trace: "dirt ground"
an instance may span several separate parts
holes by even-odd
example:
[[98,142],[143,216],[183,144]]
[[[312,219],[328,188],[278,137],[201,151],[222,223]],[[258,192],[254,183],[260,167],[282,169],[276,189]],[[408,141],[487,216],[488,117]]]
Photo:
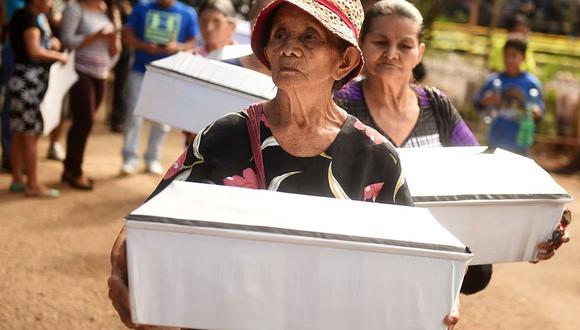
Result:
[[[0,175],[0,329],[124,329],[108,299],[106,280],[110,270],[109,251],[125,215],[140,204],[160,179],[144,173],[128,177],[119,177],[121,135],[110,133],[103,124],[103,118],[99,118],[99,122],[89,141],[84,171],[96,179],[96,189],[92,192],[75,191],[62,185],[59,180],[63,165],[58,162],[42,159],[39,164],[41,180],[46,184],[63,189],[59,200],[31,199],[6,191],[11,178],[6,174]],[[486,290],[473,296],[462,296],[461,321],[457,329],[580,329],[580,240],[574,240],[559,251],[553,260],[535,265],[524,263],[496,265],[491,283]],[[162,160],[165,166],[170,165],[180,152],[181,138],[179,132],[173,131],[168,139]],[[557,175],[556,180],[567,189],[572,196],[580,196],[580,175],[566,177]],[[576,223],[569,229],[573,237],[580,237],[580,224]],[[580,201],[570,205],[574,214],[580,214]],[[47,143],[44,139],[39,146],[40,156],[45,154]]]

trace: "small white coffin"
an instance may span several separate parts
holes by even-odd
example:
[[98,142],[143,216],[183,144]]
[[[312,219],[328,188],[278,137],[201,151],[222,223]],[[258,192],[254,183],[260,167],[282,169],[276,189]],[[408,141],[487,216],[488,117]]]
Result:
[[182,52],[151,63],[147,68],[136,107],[136,113],[150,120],[166,124],[176,128],[192,132],[198,132],[217,119],[228,113],[238,111],[255,102],[273,98],[276,93],[276,88],[269,76],[234,65],[201,57],[197,55]]
[[436,219],[475,253],[471,265],[535,260],[537,243],[550,238],[560,219],[566,203],[571,201],[570,195],[552,179],[550,175],[531,159],[500,149],[492,153],[483,153],[488,147],[455,147],[422,149],[404,148],[398,150],[409,188],[417,206],[428,208]]
[[313,329],[351,330],[356,329],[444,329],[442,321],[451,309],[460,289],[466,264],[472,255],[466,252],[463,244],[440,225],[425,209],[348,201],[260,190],[254,190],[185,182],[175,182],[127,217],[126,226],[131,308],[133,319],[136,323],[204,329],[250,329],[254,330]]

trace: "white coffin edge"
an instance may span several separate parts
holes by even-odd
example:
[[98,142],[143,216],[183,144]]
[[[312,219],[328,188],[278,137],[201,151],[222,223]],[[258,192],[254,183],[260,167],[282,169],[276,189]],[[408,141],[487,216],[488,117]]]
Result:
[[[463,251],[465,247],[462,242],[441,226],[426,209],[419,209],[412,207],[355,201],[349,201],[331,198],[261,190],[239,188],[190,182],[174,181],[160,193],[131,213],[127,218],[145,221],[185,225],[191,227],[220,228],[226,230],[244,229],[244,231],[263,232],[278,234],[314,237],[337,237],[339,241],[376,242],[410,242],[413,247],[432,246],[436,250],[448,250]],[[259,212],[238,201],[250,203],[260,202]],[[222,200],[216,200],[216,196],[233,202],[226,203]],[[340,214],[341,218],[332,217],[328,214]],[[387,215],[384,220],[377,215]],[[195,202],[195,207],[190,205]]]
[[[498,148],[494,154],[480,154],[488,148],[487,147],[463,147],[424,149],[399,149],[402,165],[416,206],[428,208],[440,223],[469,247],[474,254],[472,265],[536,260],[537,244],[550,238],[553,230],[558,224],[566,203],[572,200],[569,194],[551,178],[549,174],[536,164],[533,160]],[[502,168],[505,172],[498,173],[494,172],[495,168]],[[481,164],[473,157],[480,157]],[[517,166],[502,166],[510,163]],[[408,162],[412,160],[416,160],[412,165]],[[488,165],[495,166],[491,170]]]
[[269,76],[251,70],[190,54],[179,53],[170,57],[154,62],[147,67],[137,103],[135,113],[147,119],[172,126],[179,129],[191,132],[198,132],[219,118],[229,113],[239,111],[245,108],[250,104],[272,98],[276,92],[275,87]]

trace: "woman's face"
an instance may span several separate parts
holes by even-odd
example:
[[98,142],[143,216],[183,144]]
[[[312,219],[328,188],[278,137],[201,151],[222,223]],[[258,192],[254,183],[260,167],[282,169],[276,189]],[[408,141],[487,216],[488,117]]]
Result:
[[394,16],[395,15],[382,15],[374,18],[367,34],[362,42],[362,48],[367,76],[375,76],[385,79],[393,79],[402,80],[408,82],[412,75],[412,70],[421,60],[425,46],[419,42],[418,35],[420,31],[420,26],[410,18]]
[[326,85],[331,87],[335,80],[339,80],[343,77],[338,77],[342,61],[342,53],[339,49],[339,39],[329,32],[314,18],[295,6],[285,4],[280,7],[274,15],[272,21],[272,26],[270,30],[269,40],[264,49],[265,55],[271,66],[272,79],[279,89],[293,89],[310,86],[320,88]]
[[224,14],[217,10],[213,9],[206,9],[200,13],[200,30],[203,38],[210,50],[221,48],[231,43],[234,31],[235,31],[235,23],[228,19]]

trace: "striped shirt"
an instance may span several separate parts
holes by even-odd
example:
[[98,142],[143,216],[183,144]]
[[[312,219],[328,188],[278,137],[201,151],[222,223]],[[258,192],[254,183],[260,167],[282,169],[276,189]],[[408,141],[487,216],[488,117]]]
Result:
[[102,29],[113,31],[116,28],[104,11],[91,11],[83,9],[82,5],[72,0],[67,6],[63,14],[63,18],[61,32],[61,36],[63,44],[66,48],[76,50],[75,61],[75,69],[97,79],[106,79],[109,75],[109,71],[114,65],[118,57],[116,56],[111,57],[109,53],[109,42],[104,39],[99,39],[81,48],[78,48],[86,36],[94,33]]

